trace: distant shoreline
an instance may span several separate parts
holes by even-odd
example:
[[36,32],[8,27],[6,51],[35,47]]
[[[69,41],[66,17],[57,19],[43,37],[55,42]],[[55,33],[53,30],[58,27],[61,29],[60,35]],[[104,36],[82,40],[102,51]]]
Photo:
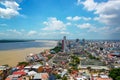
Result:
[[[52,47],[52,46],[56,46],[57,43],[57,41],[54,40],[51,40],[51,41],[50,40],[29,40],[29,41],[24,41],[22,40],[22,41],[20,40],[19,42],[18,41],[16,42],[14,39],[13,41],[8,41],[8,42],[6,41],[6,42],[5,41],[3,43],[0,43],[0,51],[4,51],[5,50],[6,51],[6,50],[16,50],[17,49],[33,48],[34,47],[34,48],[41,48],[41,47]],[[21,42],[20,41],[21,41]]]
[[50,49],[54,47],[27,47],[29,48],[24,48],[12,49],[0,50],[0,53],[1,55],[1,51],[10,51],[13,50],[11,51],[16,50],[21,50],[33,48],[49,48]]
[[49,39],[35,39],[31,40],[33,39],[29,40],[25,39],[21,40],[17,39],[9,39],[11,40],[7,39],[0,39],[0,43],[8,43],[21,42],[25,42],[36,41],[34,42],[39,41],[57,41],[59,40]]
[[34,41],[36,40],[0,40],[0,43],[6,43],[19,42],[25,42]]

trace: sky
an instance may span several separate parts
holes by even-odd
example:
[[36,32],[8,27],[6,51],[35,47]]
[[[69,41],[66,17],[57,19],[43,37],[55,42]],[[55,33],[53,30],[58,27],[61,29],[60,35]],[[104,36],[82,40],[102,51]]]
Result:
[[120,25],[119,27],[120,21],[120,0],[0,0],[0,39],[60,39],[64,37],[62,36],[67,36],[67,38],[72,39],[77,39],[75,38],[84,39],[120,39]]

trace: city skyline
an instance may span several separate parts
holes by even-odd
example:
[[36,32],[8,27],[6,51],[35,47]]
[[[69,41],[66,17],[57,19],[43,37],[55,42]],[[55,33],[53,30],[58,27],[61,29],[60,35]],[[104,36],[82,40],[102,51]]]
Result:
[[67,36],[70,39],[80,38],[81,40],[82,38],[89,39],[120,39],[119,34],[120,36],[120,28],[119,24],[120,16],[120,1],[118,0],[68,0],[70,1],[64,0],[16,0],[0,0],[0,39],[62,39],[63,36]]

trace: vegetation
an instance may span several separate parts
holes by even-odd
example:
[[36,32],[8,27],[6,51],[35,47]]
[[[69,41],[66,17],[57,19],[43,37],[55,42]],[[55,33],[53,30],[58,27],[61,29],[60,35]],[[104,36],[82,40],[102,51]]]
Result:
[[22,65],[26,66],[30,64],[27,62],[19,62],[17,66],[24,66]]
[[100,72],[105,72],[106,70],[105,69],[101,69]]
[[80,61],[79,57],[78,57],[74,55],[75,56],[71,56],[72,60],[73,63],[78,64],[80,63]]
[[56,79],[61,79],[61,76],[59,74],[55,74]]
[[80,61],[79,57],[78,57],[74,55],[72,56],[71,57],[71,63],[68,64],[72,67],[73,70],[78,70],[77,67],[80,62]]
[[56,52],[57,53],[63,49],[61,48],[63,47],[59,46],[54,47],[56,48],[50,49]]
[[78,67],[76,66],[72,66],[72,68],[70,69],[74,70],[78,70]]
[[7,64],[3,64],[5,65],[1,65],[4,66],[9,67],[9,65]]
[[91,67],[87,67],[88,70],[91,71]]
[[73,71],[70,69],[68,69],[68,73],[71,73]]
[[48,57],[48,61],[49,60],[54,56],[50,54],[46,57]]
[[62,49],[62,43],[58,42],[57,46],[50,50],[51,51],[54,53],[54,52],[57,53],[61,51]]
[[110,70],[109,75],[112,79],[113,77],[113,80],[120,80],[120,68],[117,68]]
[[43,65],[43,62],[42,61],[38,62]]
[[120,76],[117,76],[116,80],[120,80]]
[[56,79],[65,80],[67,80],[67,77],[65,76],[61,77],[59,74],[55,74]]
[[68,80],[66,76],[63,76],[62,80]]
[[90,54],[87,56],[91,59],[97,59],[95,57]]
[[89,53],[87,52],[88,57],[91,59],[99,60],[100,59],[93,56]]

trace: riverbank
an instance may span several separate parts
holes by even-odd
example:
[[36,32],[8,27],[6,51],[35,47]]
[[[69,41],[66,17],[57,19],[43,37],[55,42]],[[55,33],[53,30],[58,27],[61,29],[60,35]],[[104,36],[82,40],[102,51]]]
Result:
[[41,52],[45,50],[46,49],[50,49],[50,47],[45,47],[43,48],[28,48],[22,49],[10,50],[4,51],[0,51],[0,65],[8,64],[8,65],[12,66],[16,66],[18,62],[25,61],[25,57],[31,53],[36,54]]
[[20,49],[6,50],[0,50],[0,65],[8,64],[10,66],[16,66],[18,62],[20,62],[25,61],[25,57],[31,53],[36,54],[37,54],[44,51],[44,50],[49,49],[50,49],[56,46],[57,45],[57,41],[46,41],[46,45],[52,45],[53,47],[39,47],[35,48],[37,47],[28,48]]

